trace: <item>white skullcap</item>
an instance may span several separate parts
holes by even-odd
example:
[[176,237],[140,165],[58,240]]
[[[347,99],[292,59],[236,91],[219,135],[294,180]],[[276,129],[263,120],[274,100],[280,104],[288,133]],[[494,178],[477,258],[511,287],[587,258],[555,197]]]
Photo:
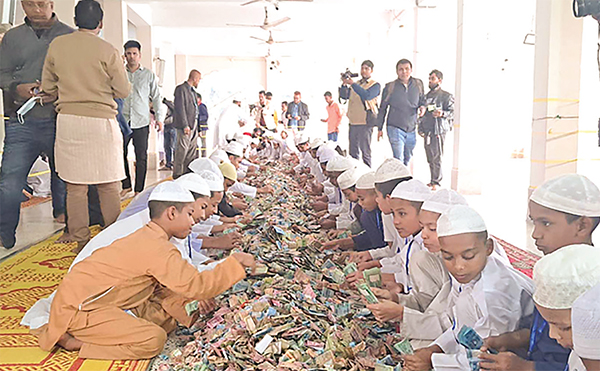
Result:
[[530,200],[540,205],[548,208],[554,210],[579,216],[596,217],[600,217],[600,191],[594,183],[584,176],[576,174],[567,174],[548,181],[543,184],[532,193]]
[[533,278],[535,286],[534,301],[542,307],[550,309],[570,309],[577,298],[600,282],[600,249],[589,245],[571,245],[562,248],[552,253],[543,257],[534,265]]
[[475,210],[465,205],[455,205],[443,212],[437,222],[437,233],[438,237],[450,236],[468,233],[477,233],[487,231],[487,228],[483,219]]
[[230,162],[230,161],[227,154],[224,150],[220,149],[217,149],[210,155],[209,159],[216,163],[218,165],[219,165],[224,162]]
[[412,176],[409,170],[402,161],[394,158],[389,158],[384,161],[377,169],[375,173],[376,177],[375,179],[375,183],[383,183],[391,180],[403,178],[410,177]]
[[207,158],[198,158],[194,160],[188,165],[189,169],[195,173],[199,173],[202,171],[207,170],[216,173],[220,173],[220,170],[217,164],[213,161]]
[[595,286],[584,294],[577,298],[573,304],[571,315],[572,321],[572,333],[574,350],[577,355],[585,359],[600,360],[600,284]]
[[341,191],[352,187],[356,185],[358,180],[366,172],[354,167],[353,169],[349,169],[345,171],[338,177],[337,182]]
[[195,173],[189,173],[183,175],[178,178],[175,182],[180,185],[187,190],[194,193],[210,197],[210,188],[206,181],[197,174]]
[[456,205],[468,205],[468,204],[465,198],[454,190],[443,189],[439,189],[430,196],[422,205],[421,210],[423,210],[441,214],[445,212],[449,207]]
[[295,139],[295,144],[298,145],[303,144],[309,142],[310,138],[308,136],[305,132],[301,132]]
[[158,184],[151,193],[148,201],[157,201],[178,202],[191,203],[195,202],[193,195],[179,184],[174,181],[169,181]]
[[356,163],[350,158],[338,155],[337,155],[327,163],[326,170],[332,172],[342,172],[356,167]]
[[321,138],[315,138],[313,139],[312,139],[310,144],[310,148],[314,150],[315,149],[316,149],[325,143]]
[[243,157],[244,147],[242,143],[235,141],[231,141],[225,148],[225,153],[233,155],[239,157]]
[[431,190],[424,184],[420,181],[415,179],[410,179],[412,180],[405,181],[398,184],[391,193],[390,198],[396,198],[403,199],[409,201],[423,202],[431,197]]
[[365,190],[369,189],[373,189],[375,188],[374,183],[375,176],[375,172],[372,171],[365,174],[364,174],[357,179],[356,185],[356,189],[361,189]]
[[207,170],[202,170],[197,173],[208,185],[210,191],[215,192],[224,192],[224,178],[222,173],[219,167],[217,167],[218,173],[214,173],[213,171]]
[[[319,150],[321,153],[317,155],[320,163],[327,162],[328,162],[333,159],[336,155],[338,155],[336,151],[332,149],[325,146],[322,146]],[[322,152],[321,150],[321,148],[323,148]]]

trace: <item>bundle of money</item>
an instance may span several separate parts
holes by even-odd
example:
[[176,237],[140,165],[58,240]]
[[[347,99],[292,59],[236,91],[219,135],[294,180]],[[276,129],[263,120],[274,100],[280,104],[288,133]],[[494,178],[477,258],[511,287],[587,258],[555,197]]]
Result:
[[371,268],[363,271],[363,276],[367,284],[371,287],[375,287],[380,288],[382,287],[382,283],[381,272],[380,268],[374,267],[376,268]]
[[368,303],[373,304],[379,303],[379,301],[370,288],[371,287],[364,282],[360,282],[356,284],[356,287],[360,294],[366,299]]
[[347,276],[357,271],[358,271],[358,267],[356,263],[355,262],[351,262],[345,266],[343,271],[345,276]]

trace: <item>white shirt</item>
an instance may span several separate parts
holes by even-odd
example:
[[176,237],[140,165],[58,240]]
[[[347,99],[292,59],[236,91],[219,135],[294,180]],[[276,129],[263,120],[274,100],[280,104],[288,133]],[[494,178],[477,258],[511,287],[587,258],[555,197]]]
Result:
[[[574,352],[576,351],[571,351],[568,361],[568,370],[571,371],[588,371],[584,364],[583,363],[582,359]],[[593,370],[588,370],[591,371]]]
[[524,319],[532,315],[534,308],[532,297],[534,287],[532,280],[514,269],[507,266],[493,257],[488,257],[486,265],[478,278],[466,284],[460,284],[452,277],[448,284],[451,288],[448,303],[448,315],[453,325],[433,343],[441,347],[445,354],[434,354],[431,359],[435,370],[470,370],[465,350],[457,341],[458,333],[463,326],[471,327],[484,339],[491,336],[496,336],[517,330]]
[[400,252],[401,248],[404,244],[404,239],[401,238],[396,229],[393,223],[393,214],[382,214],[383,225],[384,235],[384,242],[392,243],[386,247],[375,249],[369,250],[371,257],[376,260],[386,258],[390,258],[394,256]]
[[216,122],[214,131],[215,133],[214,142],[215,147],[225,148],[227,144],[226,137],[228,134],[232,136],[241,129],[239,122],[247,122],[247,118],[242,108],[232,103],[223,110]]
[[252,198],[256,197],[257,192],[257,188],[240,182],[235,182],[229,189],[230,192],[235,193],[239,192],[246,196],[252,197]]

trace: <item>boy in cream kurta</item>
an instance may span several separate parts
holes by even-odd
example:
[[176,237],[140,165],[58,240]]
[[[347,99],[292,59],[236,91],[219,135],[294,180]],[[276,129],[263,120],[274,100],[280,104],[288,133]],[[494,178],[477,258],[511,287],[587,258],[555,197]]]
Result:
[[151,358],[161,352],[168,333],[176,327],[175,320],[165,312],[160,304],[150,300],[159,285],[163,285],[177,295],[198,300],[209,299],[221,293],[245,277],[244,267],[254,267],[254,259],[249,255],[237,252],[210,271],[199,272],[181,257],[181,253],[169,241],[170,237],[185,238],[195,221],[191,217],[194,199],[191,193],[172,181],[158,185],[150,199],[151,223],[130,235],[94,252],[91,256],[73,267],[58,288],[52,304],[49,323],[37,331],[40,347],[48,352],[57,344],[68,350],[78,350],[81,358],[112,359],[138,359]]

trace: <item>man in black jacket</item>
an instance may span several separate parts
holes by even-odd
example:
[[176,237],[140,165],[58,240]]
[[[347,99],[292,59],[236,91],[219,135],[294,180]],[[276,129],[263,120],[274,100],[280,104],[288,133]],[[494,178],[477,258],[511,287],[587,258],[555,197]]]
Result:
[[291,129],[297,127],[297,130],[301,132],[305,129],[306,122],[309,118],[309,113],[307,104],[301,101],[301,93],[297,90],[294,94],[294,98],[293,102],[289,103],[286,113],[286,116],[289,121],[288,124],[288,128]]
[[449,93],[441,89],[441,85],[443,78],[443,74],[438,70],[433,70],[429,76],[429,86],[430,90],[425,96],[425,113],[420,122],[418,129],[419,134],[424,138],[425,145],[424,146],[431,173],[431,182],[427,185],[434,190],[439,186],[442,179],[442,171],[441,166],[445,136],[447,132],[451,129],[454,111],[454,97]]
[[177,143],[175,151],[174,161],[173,178],[175,179],[189,171],[188,166],[194,159],[198,158],[198,146],[197,142],[198,136],[198,104],[195,91],[201,79],[201,73],[196,70],[192,70],[189,75],[188,80],[176,87],[174,95],[174,108],[173,124],[177,130]]
[[401,160],[407,166],[409,162],[416,144],[416,128],[418,117],[422,116],[424,96],[423,82],[419,79],[411,77],[412,69],[412,65],[410,61],[406,59],[402,59],[396,64],[397,79],[387,84],[383,90],[381,106],[378,116],[378,127],[381,132],[387,117],[387,133],[392,149],[394,158]]

